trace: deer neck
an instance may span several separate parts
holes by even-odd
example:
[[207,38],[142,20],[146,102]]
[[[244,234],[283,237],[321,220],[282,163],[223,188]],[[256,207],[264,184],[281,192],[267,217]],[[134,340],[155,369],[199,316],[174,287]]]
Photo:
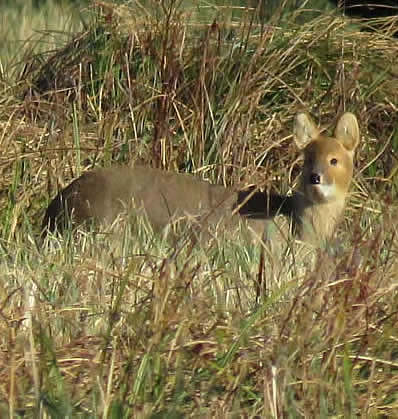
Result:
[[331,202],[321,203],[315,203],[311,201],[301,192],[297,191],[293,196],[293,210],[292,219],[295,232],[301,240],[315,244],[321,244],[326,242],[331,237],[344,209],[345,203],[344,199]]

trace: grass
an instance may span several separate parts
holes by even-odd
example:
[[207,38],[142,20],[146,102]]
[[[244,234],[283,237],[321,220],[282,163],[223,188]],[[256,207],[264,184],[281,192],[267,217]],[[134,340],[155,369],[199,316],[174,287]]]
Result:
[[[305,23],[300,14],[275,17],[275,26],[262,26],[255,11],[247,11],[239,21],[219,18],[210,25],[198,23],[173,1],[144,7],[139,2],[122,5],[97,3],[86,29],[56,48],[39,55],[33,46],[25,52],[23,64],[1,80],[0,113],[1,175],[0,186],[0,273],[0,411],[2,417],[263,417],[395,417],[398,411],[397,276],[397,157],[398,137],[396,68],[397,42],[386,34],[362,32],[341,17],[327,13]],[[163,237],[153,232],[145,220],[129,219],[118,228],[48,238],[43,246],[37,246],[42,215],[49,198],[76,176],[94,166],[139,162],[172,170],[187,171],[220,184],[256,184],[286,192],[295,181],[300,166],[291,139],[293,114],[305,107],[328,128],[345,109],[358,115],[362,134],[351,198],[331,252],[315,251],[310,264],[290,249],[278,261],[241,236],[231,238],[218,231],[207,245],[191,243],[186,235]]]
[[16,0],[12,2],[2,4],[2,13],[0,17],[0,38],[2,41],[0,47],[0,76],[7,78],[12,79],[16,68],[24,65],[25,54],[42,53],[52,51],[58,48],[71,38],[73,34],[82,29],[83,26],[80,13],[70,4],[65,1],[45,0],[42,4],[40,8],[35,6],[34,0]]

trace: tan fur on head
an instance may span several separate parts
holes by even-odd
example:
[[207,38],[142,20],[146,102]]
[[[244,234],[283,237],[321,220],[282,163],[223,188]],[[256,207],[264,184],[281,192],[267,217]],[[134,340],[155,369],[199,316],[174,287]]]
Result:
[[[308,113],[299,113],[295,118],[294,136],[297,146],[304,154],[304,162],[300,184],[300,189],[296,195],[296,205],[297,209],[296,218],[301,226],[301,230],[312,231],[312,235],[316,234],[327,238],[334,229],[336,223],[344,208],[346,198],[353,174],[353,160],[354,152],[359,142],[359,127],[356,117],[351,113],[345,113],[338,120],[333,137],[322,134]],[[301,236],[307,236],[303,232]]]

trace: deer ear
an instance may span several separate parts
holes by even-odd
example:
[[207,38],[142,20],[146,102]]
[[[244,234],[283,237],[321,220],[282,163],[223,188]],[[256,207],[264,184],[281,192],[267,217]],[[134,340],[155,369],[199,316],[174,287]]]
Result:
[[296,116],[294,126],[294,139],[296,144],[299,149],[302,149],[306,147],[306,145],[318,138],[320,132],[317,126],[308,113],[298,113]]
[[336,139],[343,145],[346,150],[350,151],[354,151],[358,144],[360,139],[359,126],[356,118],[354,114],[347,112],[342,115],[338,121],[334,134]]

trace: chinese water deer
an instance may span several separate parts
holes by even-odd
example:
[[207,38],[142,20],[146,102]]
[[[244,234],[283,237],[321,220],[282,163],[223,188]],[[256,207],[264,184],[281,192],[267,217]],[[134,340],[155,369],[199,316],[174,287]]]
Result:
[[144,211],[155,229],[161,229],[177,219],[185,218],[199,220],[199,225],[203,226],[220,224],[229,229],[242,221],[261,236],[266,226],[275,215],[282,214],[288,218],[296,236],[305,241],[324,240],[329,238],[344,208],[346,198],[353,174],[353,162],[354,152],[359,142],[359,129],[356,117],[350,113],[343,114],[338,121],[333,136],[323,135],[307,113],[300,113],[296,116],[294,128],[294,138],[297,146],[304,153],[304,164],[298,188],[291,196],[274,195],[250,190],[239,191],[199,180],[192,175],[173,173],[147,167],[116,167],[105,169],[98,169],[85,173],[60,192],[47,207],[43,222],[43,231],[64,230],[66,221],[72,220],[75,225],[91,219],[107,224],[115,220],[118,215],[126,211]]

